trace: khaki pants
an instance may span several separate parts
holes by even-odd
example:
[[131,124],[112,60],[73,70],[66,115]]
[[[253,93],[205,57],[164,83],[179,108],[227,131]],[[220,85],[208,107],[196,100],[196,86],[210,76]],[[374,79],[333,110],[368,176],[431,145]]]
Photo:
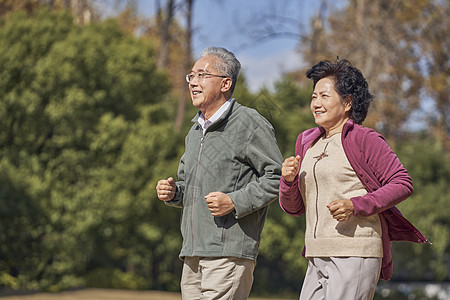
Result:
[[182,300],[207,300],[218,299],[243,300],[247,299],[250,292],[253,281],[253,271],[256,263],[252,260],[229,257],[217,257],[212,258],[204,257],[185,257],[184,262],[181,281]]
[[309,258],[308,267],[300,296],[300,300],[317,300],[321,299],[332,300],[369,300],[373,299],[381,269],[381,258],[343,257],[332,257],[324,258]]

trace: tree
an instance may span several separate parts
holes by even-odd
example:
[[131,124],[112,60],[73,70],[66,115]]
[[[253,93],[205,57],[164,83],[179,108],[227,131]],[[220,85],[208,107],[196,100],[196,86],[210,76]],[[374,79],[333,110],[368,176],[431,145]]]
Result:
[[448,262],[450,250],[450,212],[448,208],[450,201],[450,188],[448,184],[448,178],[450,178],[450,161],[441,142],[437,138],[421,135],[417,136],[399,144],[398,154],[413,179],[414,187],[414,192],[413,196],[401,203],[399,207],[405,215],[409,219],[425,234],[433,245],[412,245],[408,243],[394,243],[393,247],[394,267],[394,279],[409,280],[448,280],[449,276]]
[[160,7],[158,8],[157,15],[157,25],[161,30],[161,44],[159,52],[158,66],[161,68],[166,68],[168,64],[169,50],[170,34],[169,30],[172,22],[175,11],[175,0],[168,0],[166,4],[166,8],[164,10]]
[[[185,42],[186,45],[184,51],[184,68],[186,73],[190,70],[192,63],[193,59],[192,50],[193,18],[193,10],[194,0],[186,0],[186,19]],[[186,93],[181,93],[178,103],[178,108],[176,117],[175,122],[175,129],[180,130],[185,120],[186,108],[186,101],[185,97]],[[185,86],[184,90],[187,91],[187,89]]]
[[[157,12],[156,17],[151,19],[147,26],[146,36],[158,41],[157,47],[158,53],[158,66],[166,71],[171,75],[173,87],[172,88],[173,93],[177,100],[177,112],[174,121],[175,130],[180,131],[186,123],[186,102],[188,98],[187,87],[184,76],[190,68],[193,62],[191,44],[193,30],[192,25],[194,0],[184,0],[180,1],[168,0],[161,4],[161,1],[156,1],[156,8]],[[181,14],[183,19],[186,21],[185,28],[175,19],[177,13]]]
[[24,10],[29,12],[33,12],[43,6],[47,6],[51,9],[63,9],[69,11],[73,14],[75,21],[79,24],[87,24],[100,18],[99,9],[95,0],[24,0],[20,1],[8,0],[0,0],[0,16],[7,16],[18,10]]
[[[177,221],[177,212],[157,213],[165,208],[156,201],[154,186],[159,176],[175,172],[182,138],[164,133],[174,127],[167,121],[174,112],[163,101],[168,95],[169,86],[166,77],[156,69],[154,51],[148,43],[126,34],[111,20],[86,26],[74,25],[72,17],[64,12],[53,13],[47,10],[37,10],[31,15],[21,12],[12,15],[0,29],[0,111],[2,131],[0,135],[1,194],[0,243],[0,285],[18,288],[53,290],[93,283],[91,274],[105,270],[115,270],[104,274],[118,286],[131,288],[164,287],[173,285],[174,280],[160,274],[177,274],[167,271],[177,267],[170,258],[176,257],[179,242]],[[173,218],[162,234],[159,225]]]
[[448,1],[429,1],[417,11],[421,19],[426,19],[426,22],[419,22],[412,16],[409,17],[418,24],[414,27],[418,31],[420,47],[424,63],[425,82],[426,92],[429,97],[433,100],[436,108],[429,117],[430,133],[435,135],[442,142],[448,156],[450,152],[450,121],[449,117],[450,111],[450,86],[449,82],[450,66],[450,25],[447,17],[450,13],[450,6]]
[[[413,113],[423,116],[421,103],[431,99],[438,103],[441,112],[436,120],[439,128],[446,128],[446,117],[442,116],[448,109],[448,87],[444,88],[445,74],[449,73],[448,67],[449,57],[445,53],[448,37],[448,18],[442,18],[449,9],[448,1],[431,0],[425,1],[387,1],[383,0],[371,1],[349,1],[348,5],[330,15],[321,34],[310,33],[310,38],[304,39],[302,44],[304,57],[312,64],[317,62],[317,59],[333,59],[337,57],[349,59],[356,67],[360,68],[368,80],[370,88],[375,95],[375,99],[365,124],[380,131],[388,138],[400,138],[407,130],[405,124],[410,121]],[[308,46],[314,39],[323,44],[318,49],[318,53]],[[442,134],[442,130],[437,130],[440,134],[441,140],[446,141],[448,137],[448,129],[446,136]],[[436,90],[427,88],[435,85]],[[427,90],[434,90],[427,95]]]
[[[56,290],[81,286],[144,289],[178,290],[181,267],[178,255],[181,244],[179,229],[179,210],[167,207],[157,199],[155,189],[157,180],[174,175],[184,148],[184,137],[196,108],[187,105],[181,129],[174,128],[181,91],[186,85],[183,75],[188,67],[184,43],[194,30],[173,18],[169,28],[168,63],[164,70],[157,67],[161,46],[160,32],[155,19],[143,19],[130,6],[117,17],[118,21],[108,20],[81,25],[67,12],[58,9],[54,0],[54,12],[39,9],[26,0],[26,7],[14,7],[2,15],[0,26],[0,191],[0,288]],[[378,54],[363,62],[375,84],[380,84],[383,93],[394,95],[385,84],[387,75],[406,84],[398,94],[409,95],[405,101],[412,101],[414,88],[408,85],[419,75],[426,79],[419,89],[432,99],[440,99],[442,110],[446,107],[447,55],[441,41],[445,41],[445,24],[437,21],[445,12],[432,9],[445,4],[441,1],[422,1],[417,10],[405,1],[352,2],[335,14],[350,22],[349,11],[358,16],[359,32],[367,33],[375,46],[384,47],[378,39],[386,39],[393,50],[412,55],[424,54],[423,58],[404,58],[405,67],[393,61],[401,74],[396,76],[390,68],[375,73]],[[394,244],[395,279],[445,280],[449,277],[445,264],[449,254],[448,193],[449,161],[442,139],[434,139],[425,129],[421,135],[394,130],[392,134],[400,136],[394,148],[413,178],[415,194],[400,205],[402,211],[435,245]],[[302,258],[304,219],[288,216],[275,202],[270,208],[263,234],[253,290],[255,294],[298,292],[307,261]],[[277,140],[284,157],[293,155],[296,136],[305,129],[315,126],[309,107],[312,88],[301,71],[283,76],[272,91],[265,89],[253,94],[247,88],[245,74],[241,74],[234,95],[240,103],[255,108],[274,125]],[[348,51],[359,61],[365,58],[359,51],[373,50],[356,40],[357,50],[346,50],[345,42],[336,40],[337,46],[329,45],[330,35],[343,25],[333,18],[326,18],[325,4],[316,20],[315,32],[309,36],[316,50],[311,57],[305,49],[313,49],[305,36],[303,52],[309,60],[327,58],[336,54],[322,49]],[[414,51],[407,52],[407,45],[394,45],[395,35],[371,32],[375,23],[383,31],[396,24],[401,27],[394,30],[396,34],[404,30]],[[370,13],[383,17],[388,11],[394,14],[388,26],[371,19]],[[439,113],[432,117],[431,127],[448,121]],[[176,2],[181,4],[177,13],[188,13],[189,7]],[[429,16],[430,23],[419,22],[425,15]],[[28,11],[12,13],[19,8]],[[388,52],[387,61],[394,59]],[[334,21],[336,29],[329,28]]]

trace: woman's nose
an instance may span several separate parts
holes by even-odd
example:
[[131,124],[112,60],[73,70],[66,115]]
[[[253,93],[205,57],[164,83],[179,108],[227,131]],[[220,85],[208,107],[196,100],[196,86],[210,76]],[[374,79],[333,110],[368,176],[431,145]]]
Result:
[[320,98],[316,98],[312,100],[312,104],[314,107],[318,107],[321,106],[321,102]]

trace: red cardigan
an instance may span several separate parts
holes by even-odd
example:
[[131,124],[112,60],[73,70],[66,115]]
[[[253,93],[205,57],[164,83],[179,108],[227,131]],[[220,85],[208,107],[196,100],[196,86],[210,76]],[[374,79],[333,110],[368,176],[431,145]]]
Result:
[[[420,233],[400,212],[395,205],[409,197],[413,192],[412,180],[398,158],[385,141],[384,137],[373,130],[356,124],[351,119],[343,126],[342,141],[344,151],[351,165],[368,192],[365,196],[354,197],[350,199],[353,203],[355,216],[368,216],[379,213],[382,229],[383,258],[380,278],[386,280],[390,279],[393,269],[391,251],[391,241],[407,241],[419,243],[427,243],[427,238]],[[289,214],[299,216],[305,213],[305,208],[300,191],[298,176],[290,184],[281,177],[279,192],[279,202],[282,209]],[[297,139],[295,151],[295,155],[300,155],[302,160],[309,146],[325,131],[322,127],[316,127],[301,133]]]

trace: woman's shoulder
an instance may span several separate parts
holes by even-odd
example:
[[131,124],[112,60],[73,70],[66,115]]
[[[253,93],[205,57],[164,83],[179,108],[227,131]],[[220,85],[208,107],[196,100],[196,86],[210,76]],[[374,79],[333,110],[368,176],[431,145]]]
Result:
[[296,150],[296,156],[297,154],[301,154],[305,151],[302,150],[308,145],[309,145],[321,135],[325,130],[321,127],[313,127],[302,132],[298,135],[295,148]]
[[372,128],[363,126],[363,125],[352,123],[354,122],[350,121],[344,126],[344,132],[343,132],[345,136],[350,136],[358,138],[365,138],[363,139],[370,138],[368,139],[375,138],[382,138],[384,141],[384,137],[382,135]]
[[345,144],[350,144],[359,148],[365,149],[366,152],[369,148],[373,150],[383,148],[387,146],[387,142],[383,135],[378,132],[372,128],[363,126],[362,125],[354,124],[352,128],[345,133],[344,142],[346,139],[347,143]]
[[301,140],[305,141],[302,143],[305,143],[312,139],[316,139],[319,136],[324,132],[324,129],[321,127],[315,127],[305,130],[299,134],[297,140]]

